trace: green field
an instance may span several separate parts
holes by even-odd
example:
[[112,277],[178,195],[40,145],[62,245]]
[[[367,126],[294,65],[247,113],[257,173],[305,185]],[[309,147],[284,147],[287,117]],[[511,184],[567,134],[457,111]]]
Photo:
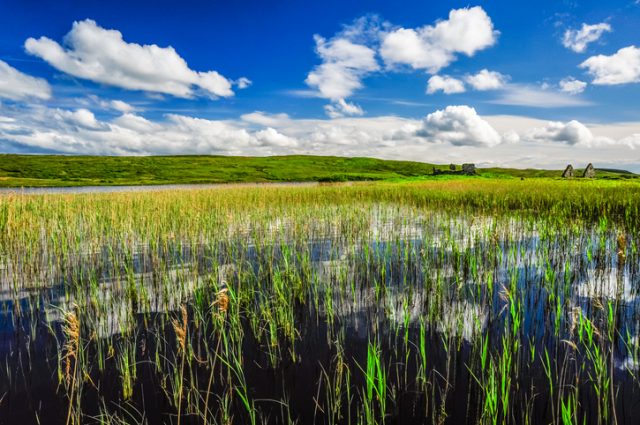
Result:
[[[369,158],[350,158],[315,156],[236,157],[222,156],[159,156],[137,157],[73,156],[41,155],[0,155],[0,187],[35,187],[58,186],[188,184],[242,182],[343,181],[388,180],[399,180],[431,178],[434,167],[446,171],[449,166],[417,162],[384,160]],[[481,177],[502,178],[560,177],[561,171],[552,170],[491,168],[478,170]],[[637,178],[635,174],[599,171],[598,178]],[[448,179],[452,176],[443,175],[435,178]]]

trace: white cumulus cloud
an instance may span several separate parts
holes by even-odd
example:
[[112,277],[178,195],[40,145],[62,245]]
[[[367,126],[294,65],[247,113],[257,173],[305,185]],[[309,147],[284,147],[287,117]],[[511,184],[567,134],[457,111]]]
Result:
[[448,106],[443,110],[439,110],[429,114],[423,121],[422,126],[416,134],[432,142],[441,143],[449,143],[456,146],[494,146],[501,143],[501,137],[495,129],[486,121],[479,116],[474,108],[464,105],[457,106]]
[[479,91],[494,90],[502,88],[508,80],[508,77],[496,71],[490,71],[487,69],[483,69],[475,74],[466,76],[465,81],[475,89]]
[[329,40],[316,34],[314,38],[316,45],[316,53],[323,62],[311,70],[307,76],[305,83],[315,91],[315,95],[331,101],[330,105],[325,105],[324,110],[330,118],[338,118],[346,116],[361,115],[365,112],[358,105],[345,101],[355,91],[363,86],[362,79],[368,75],[380,69],[378,63],[374,46],[369,46],[373,41],[377,32],[377,22],[373,19],[364,17],[354,21],[351,25],[346,26],[337,34]]
[[364,113],[361,107],[353,103],[346,102],[344,99],[340,99],[324,107],[325,111],[330,118],[338,118],[348,116],[360,116]]
[[441,91],[446,94],[450,94],[461,93],[465,92],[465,87],[462,81],[452,77],[444,75],[443,76],[435,75],[429,78],[426,90],[427,94],[432,94]]
[[234,85],[239,89],[245,89],[252,85],[253,83],[251,80],[245,77],[240,77],[240,78],[235,81],[234,80]]
[[375,58],[375,51],[369,47],[350,40],[339,35],[330,40],[316,35],[315,37],[317,55],[322,59],[322,63],[313,69],[306,78],[307,85],[318,90],[319,96],[336,101],[349,97],[355,90],[362,87],[361,78],[380,68]]
[[585,69],[593,78],[592,83],[598,85],[614,85],[640,82],[640,48],[632,46],[619,49],[614,55],[598,55],[590,57],[578,66]]
[[598,40],[606,32],[611,32],[612,30],[611,26],[607,23],[601,23],[591,25],[583,23],[581,29],[567,29],[563,36],[562,42],[565,47],[574,51],[575,52],[580,53],[584,52],[589,44]]
[[15,100],[21,100],[29,98],[41,99],[45,100],[51,98],[51,89],[46,80],[25,74],[12,67],[4,61],[0,60],[0,98]]
[[120,112],[124,113],[133,112],[135,108],[131,105],[123,101],[119,100],[113,100],[109,102],[109,104],[112,108]]
[[102,28],[92,20],[74,22],[71,31],[63,38],[63,45],[46,37],[26,39],[25,48],[27,52],[44,60],[59,71],[84,79],[127,89],[161,93],[189,99],[197,94],[203,94],[213,97],[233,97],[232,82],[215,71],[198,72],[190,69],[186,62],[171,46],[143,45],[126,42],[120,31]]
[[[333,118],[362,115],[363,111],[360,107],[346,100],[357,90],[363,87],[363,79],[373,73],[382,71],[376,58],[381,57],[386,65],[384,72],[398,70],[398,66],[408,66],[434,74],[454,61],[458,55],[472,56],[477,52],[495,44],[499,33],[494,29],[493,22],[482,7],[451,9],[447,19],[417,28],[402,28],[386,22],[380,25],[377,17],[366,16],[358,19],[330,39],[315,35],[316,51],[322,62],[308,73],[305,83],[313,89],[316,96],[331,100],[331,104],[325,106],[326,113]],[[448,76],[435,76],[428,81],[427,94],[442,91],[447,94],[465,92],[464,81]],[[506,77],[496,72],[484,70],[470,78],[470,84],[477,90],[487,90],[499,87],[504,83]],[[298,90],[297,94],[308,95]]]
[[560,91],[571,94],[578,94],[584,91],[588,84],[584,81],[578,80],[572,77],[568,77],[563,79],[559,82]]
[[255,136],[258,142],[262,145],[280,147],[294,147],[298,145],[296,140],[280,133],[272,127],[267,128],[256,132]]
[[307,85],[316,91],[317,96],[330,100],[331,104],[325,106],[325,112],[332,118],[357,115],[362,115],[364,111],[358,106],[345,100],[357,90],[363,86],[362,79],[380,68],[376,58],[375,48],[368,45],[372,43],[373,37],[377,30],[377,23],[365,17],[359,19],[328,40],[318,35],[314,36],[316,47],[316,53],[323,62],[309,72],[305,81]]
[[566,143],[570,145],[583,145],[590,146],[595,139],[591,131],[583,124],[576,120],[572,120],[568,122],[549,122],[546,126],[542,127],[534,128],[526,132],[522,137],[523,140],[531,142],[559,142]]
[[70,123],[77,125],[81,127],[92,129],[96,129],[100,128],[100,124],[98,122],[94,114],[89,109],[81,108],[74,111],[70,111],[62,110],[59,111],[60,116],[59,118]]
[[480,6],[451,10],[448,19],[429,25],[417,28],[398,28],[382,34],[382,43],[380,49],[380,54],[388,66],[407,65],[415,69],[424,69],[433,74],[445,67],[455,60],[457,54],[472,56],[478,51],[494,45],[497,39],[499,32],[494,29],[493,23],[485,11]]

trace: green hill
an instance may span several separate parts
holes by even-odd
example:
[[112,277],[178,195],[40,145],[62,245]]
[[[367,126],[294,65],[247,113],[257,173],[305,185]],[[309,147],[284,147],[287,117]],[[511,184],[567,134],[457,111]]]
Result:
[[[344,181],[383,180],[397,180],[431,178],[461,178],[449,175],[431,176],[434,168],[447,170],[449,165],[437,165],[418,162],[384,160],[369,158],[352,158],[317,156],[234,157],[226,156],[154,156],[132,157],[36,155],[6,155],[0,155],[0,186],[6,187],[37,186],[122,185],[188,184],[242,182]],[[493,168],[478,170],[480,176],[501,178],[538,177],[559,177],[561,170],[521,170]],[[633,178],[638,176],[615,170],[599,173],[599,177],[619,178],[623,176]]]

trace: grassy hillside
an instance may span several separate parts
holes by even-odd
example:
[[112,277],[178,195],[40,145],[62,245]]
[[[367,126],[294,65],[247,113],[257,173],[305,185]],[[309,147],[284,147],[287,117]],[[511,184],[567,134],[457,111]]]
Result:
[[[449,165],[436,165],[418,162],[381,160],[370,158],[352,158],[309,156],[245,157],[213,156],[160,156],[138,157],[70,156],[40,155],[0,155],[0,186],[7,187],[34,186],[124,185],[159,184],[185,184],[239,182],[342,181],[420,179],[431,174],[434,167],[445,170]],[[478,171],[485,177],[558,177],[561,171],[535,170],[487,169]],[[624,175],[616,172],[605,172],[601,176],[618,177]],[[428,177],[431,178],[451,178],[451,176]],[[636,177],[631,173],[625,177]]]
[[[557,178],[561,176],[563,170],[526,169],[500,168],[486,168],[479,171],[484,177],[521,178],[538,178],[542,177],[551,178]],[[640,178],[640,176],[625,170],[601,169],[596,169],[596,178],[601,179],[633,179]],[[574,171],[574,176],[579,179],[585,170],[576,168]]]

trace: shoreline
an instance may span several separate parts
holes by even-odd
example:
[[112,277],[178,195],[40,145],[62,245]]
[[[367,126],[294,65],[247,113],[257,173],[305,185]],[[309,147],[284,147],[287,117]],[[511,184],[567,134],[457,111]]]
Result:
[[23,194],[27,195],[36,194],[80,194],[103,193],[136,192],[149,192],[169,190],[189,190],[212,189],[259,187],[307,187],[319,186],[319,182],[312,181],[310,182],[263,182],[241,183],[187,184],[136,185],[108,186],[67,186],[45,187],[10,187],[0,188],[0,195],[15,194]]

